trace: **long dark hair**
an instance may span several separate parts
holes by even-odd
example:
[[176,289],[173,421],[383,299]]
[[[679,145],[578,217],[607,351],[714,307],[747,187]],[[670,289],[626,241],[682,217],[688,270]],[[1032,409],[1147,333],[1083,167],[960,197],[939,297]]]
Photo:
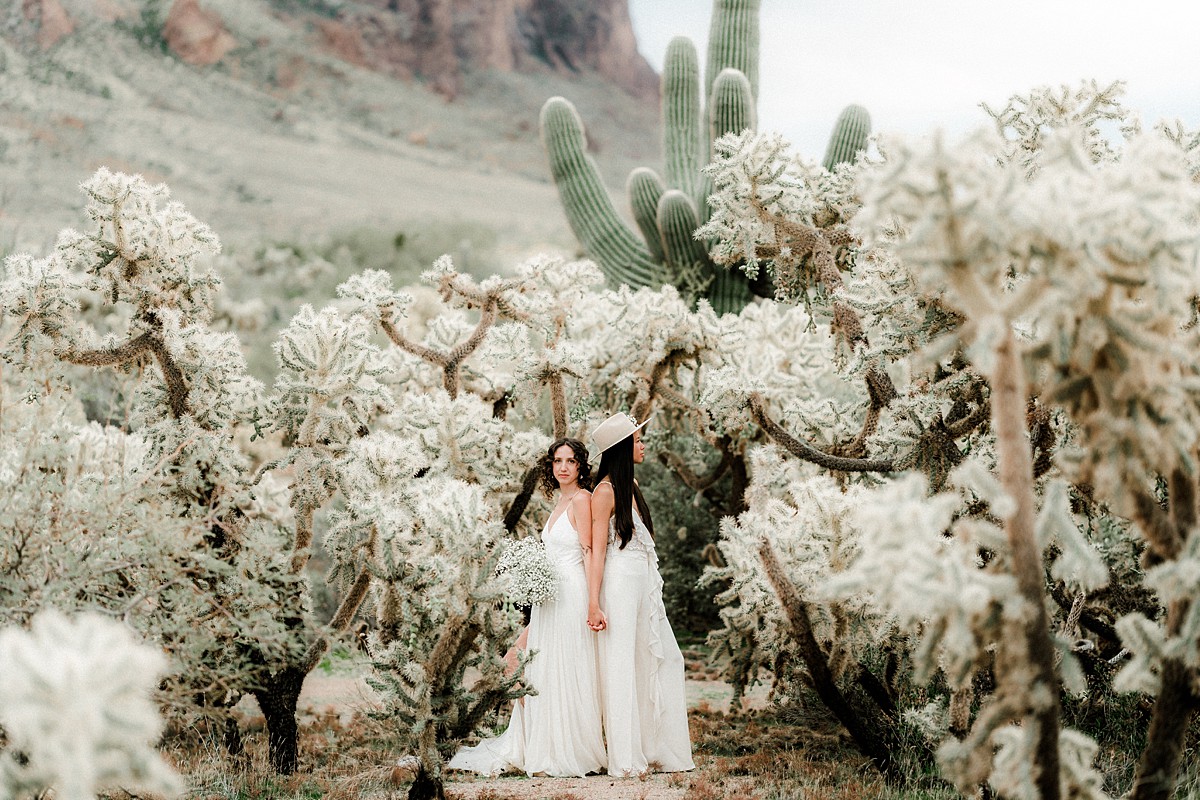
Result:
[[556,451],[564,445],[571,447],[578,465],[578,484],[580,488],[591,489],[591,467],[588,461],[588,453],[586,445],[577,439],[562,437],[554,441],[543,455],[539,462],[541,469],[540,482],[544,493],[549,497],[560,487],[554,475],[554,467],[553,463]]
[[634,469],[633,452],[634,440],[632,434],[603,452],[596,475],[596,483],[608,476],[613,488],[615,506],[613,512],[615,529],[621,542],[619,549],[623,549],[632,537],[634,529],[632,508],[636,501],[638,513],[649,531],[653,536],[653,525],[648,507],[634,479]]

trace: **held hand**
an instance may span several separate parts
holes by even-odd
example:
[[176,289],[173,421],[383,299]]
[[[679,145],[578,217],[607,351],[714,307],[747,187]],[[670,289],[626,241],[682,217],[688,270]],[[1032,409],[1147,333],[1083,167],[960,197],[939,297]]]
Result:
[[587,621],[588,627],[595,632],[604,631],[607,627],[607,621],[606,616],[600,608],[596,607],[589,608]]

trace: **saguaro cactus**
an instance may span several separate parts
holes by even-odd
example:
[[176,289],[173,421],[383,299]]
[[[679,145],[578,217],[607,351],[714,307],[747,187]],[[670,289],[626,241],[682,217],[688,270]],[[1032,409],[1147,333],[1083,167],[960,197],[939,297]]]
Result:
[[823,162],[825,168],[832,171],[837,164],[852,161],[858,152],[865,149],[870,130],[870,119],[868,111],[862,106],[851,104],[842,111],[836,122],[828,144]]
[[[700,171],[711,159],[712,143],[722,135],[756,127],[760,0],[714,0],[702,99],[699,61],[694,44],[684,36],[671,40],[663,63],[661,111],[665,181],[650,168],[640,167],[631,172],[626,187],[634,221],[642,234],[640,238],[619,216],[589,154],[583,123],[571,102],[561,97],[549,98],[541,112],[542,140],[568,221],[588,256],[600,265],[610,282],[638,287],[671,282],[689,296],[706,298],[718,312],[739,311],[752,297],[751,286],[743,275],[713,264],[703,243],[694,239],[694,231],[709,218],[710,181]],[[826,158],[826,167],[850,159],[864,146],[870,118],[861,106],[850,106],[839,119]]]

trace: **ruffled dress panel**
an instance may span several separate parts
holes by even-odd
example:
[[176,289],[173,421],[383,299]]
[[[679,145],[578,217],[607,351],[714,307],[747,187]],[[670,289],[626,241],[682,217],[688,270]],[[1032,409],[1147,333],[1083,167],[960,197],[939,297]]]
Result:
[[645,772],[653,765],[657,771],[672,772],[694,769],[686,708],[684,661],[670,625],[663,600],[663,585],[653,538],[635,510],[633,536],[622,550],[611,519],[601,599],[609,627],[598,635],[609,775],[634,776]]

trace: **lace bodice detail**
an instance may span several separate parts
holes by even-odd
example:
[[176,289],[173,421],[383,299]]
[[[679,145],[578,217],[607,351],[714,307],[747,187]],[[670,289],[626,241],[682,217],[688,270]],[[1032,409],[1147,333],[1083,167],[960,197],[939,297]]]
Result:
[[638,514],[635,506],[633,510],[633,534],[623,550],[619,550],[620,540],[615,527],[615,514],[609,518],[609,533],[607,551],[610,555],[615,552],[640,552],[656,556],[655,543],[648,529]]

